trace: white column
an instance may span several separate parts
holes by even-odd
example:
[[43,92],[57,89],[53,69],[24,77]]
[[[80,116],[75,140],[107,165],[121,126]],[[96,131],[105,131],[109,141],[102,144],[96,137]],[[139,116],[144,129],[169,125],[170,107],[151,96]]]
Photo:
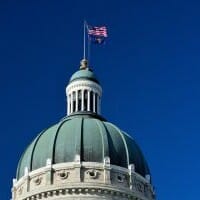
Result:
[[81,111],[85,110],[84,109],[84,90],[82,88],[81,93]]
[[100,114],[100,101],[98,93],[97,96],[97,113]]
[[93,92],[93,112],[95,112],[95,110],[96,104],[95,106],[96,102],[95,95],[97,93]]
[[67,115],[69,115],[70,111],[70,97],[71,96],[67,95]]
[[90,111],[90,91],[88,90],[87,96],[88,94],[87,105],[87,111]]
[[99,95],[99,114],[101,114],[101,97]]
[[74,93],[72,91],[71,98],[71,114],[73,111],[73,105]]
[[78,90],[76,90],[76,106],[75,110],[77,113],[78,109]]
[[69,108],[70,106],[69,115],[71,112],[71,93],[69,96],[69,105],[70,103]]
[[72,103],[71,105],[72,94],[70,94],[69,105],[70,103],[70,109],[69,114],[71,114],[72,110]]

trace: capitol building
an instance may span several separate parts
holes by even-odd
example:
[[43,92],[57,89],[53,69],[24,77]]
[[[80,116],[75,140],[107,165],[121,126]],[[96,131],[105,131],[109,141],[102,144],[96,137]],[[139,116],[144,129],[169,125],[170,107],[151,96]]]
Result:
[[83,59],[81,62],[80,69],[72,75],[66,88],[67,105],[67,115],[54,125],[40,132],[36,137],[29,145],[21,156],[17,168],[16,177],[13,181],[12,194],[12,200],[104,200],[155,200],[155,193],[152,183],[150,170],[140,148],[132,137],[115,125],[107,121],[101,114],[101,107],[102,89],[99,81],[92,70],[88,66],[87,60]]

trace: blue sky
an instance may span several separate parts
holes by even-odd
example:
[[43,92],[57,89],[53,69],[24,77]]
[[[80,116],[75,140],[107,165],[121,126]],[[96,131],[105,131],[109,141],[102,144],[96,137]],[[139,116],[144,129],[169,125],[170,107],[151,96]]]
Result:
[[0,182],[0,200],[10,199],[11,195],[10,191],[12,183],[12,179],[15,175],[18,160],[24,149],[39,132],[57,122],[66,114],[66,107],[65,88],[72,73],[78,69],[83,52],[83,20],[86,19],[90,25],[107,25],[109,37],[105,46],[92,46],[91,53],[91,65],[99,78],[103,89],[102,115],[106,118],[134,137],[142,149],[149,164],[152,174],[158,200],[199,199],[199,176],[198,172],[200,168],[199,151],[200,128],[199,124],[200,116],[200,36],[200,14],[199,9],[200,3],[192,0],[180,1],[149,1],[143,0],[103,1],[66,1],[62,0],[58,1],[28,1],[0,0],[0,89],[1,93],[0,104],[1,137],[0,144],[1,159]]

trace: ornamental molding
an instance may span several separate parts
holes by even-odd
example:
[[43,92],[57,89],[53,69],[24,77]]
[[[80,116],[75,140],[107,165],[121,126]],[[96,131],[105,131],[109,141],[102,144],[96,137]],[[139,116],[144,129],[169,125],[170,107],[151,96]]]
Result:
[[65,170],[61,170],[57,172],[57,177],[62,180],[67,179],[70,173],[71,172],[69,172]]
[[18,190],[18,194],[21,195],[23,192],[23,186],[21,186]]
[[77,90],[80,89],[85,89],[95,92],[99,94],[102,94],[102,90],[101,86],[96,83],[92,81],[86,80],[79,80],[74,82],[73,82],[69,84],[66,88],[66,93],[68,94],[75,90],[76,88]]
[[40,176],[39,176],[35,178],[34,177],[33,181],[35,184],[36,185],[40,185],[41,183],[43,178]]
[[78,197],[82,199],[83,198],[94,197],[92,198],[99,197],[109,197],[122,199],[133,200],[153,200],[153,198],[150,198],[144,197],[137,193],[131,193],[128,191],[121,190],[118,188],[109,188],[101,187],[103,188],[93,187],[75,187],[73,188],[62,188],[52,189],[37,193],[33,193],[29,195],[21,197],[20,200],[33,200],[46,199],[55,197],[56,199],[59,197],[69,197],[78,198]]
[[126,176],[124,174],[118,173],[117,176],[117,180],[119,183],[123,183],[126,179]]
[[91,169],[86,172],[88,175],[90,179],[97,179],[100,174],[100,172],[94,169]]
[[[41,175],[50,171],[71,170],[77,168],[77,162],[69,162],[67,163],[62,163],[52,164],[51,166],[47,166],[37,169],[33,171],[29,172],[28,176],[26,175],[22,176],[19,180],[15,180],[15,182],[13,185],[13,186],[18,187],[24,182],[31,177],[33,178]],[[113,170],[119,173],[132,174],[130,176],[134,178],[136,177],[143,182],[148,183],[150,183],[144,177],[139,174],[135,172],[132,172],[130,173],[130,170],[126,168],[121,167],[116,165],[111,165],[109,164],[105,165],[104,163],[94,162],[83,162],[79,163],[78,167],[83,168],[93,169],[95,168],[96,170],[101,169]]]

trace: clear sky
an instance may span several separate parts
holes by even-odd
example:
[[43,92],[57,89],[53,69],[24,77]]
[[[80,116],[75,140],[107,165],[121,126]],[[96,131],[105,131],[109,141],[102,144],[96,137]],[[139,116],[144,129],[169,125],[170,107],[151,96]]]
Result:
[[0,200],[6,200],[11,198],[11,191],[12,179],[15,175],[18,160],[25,148],[41,130],[50,126],[59,121],[66,114],[66,107],[65,88],[71,75],[79,68],[79,62],[82,58],[83,50],[83,20],[86,19],[90,25],[107,25],[109,37],[105,45],[92,47],[91,58],[91,64],[103,86],[103,94],[102,113],[105,118],[133,136],[143,151],[151,169],[153,180],[156,190],[158,200],[180,200],[199,199],[199,176],[200,162],[199,158],[200,148],[199,144],[200,136],[200,29],[200,2],[191,0],[169,0],[165,1],[129,0],[120,1],[116,0],[99,1],[77,0],[70,1],[62,0],[57,1],[47,0],[22,1],[12,0],[0,0],[0,115],[1,129],[0,150],[1,154],[0,177]]

